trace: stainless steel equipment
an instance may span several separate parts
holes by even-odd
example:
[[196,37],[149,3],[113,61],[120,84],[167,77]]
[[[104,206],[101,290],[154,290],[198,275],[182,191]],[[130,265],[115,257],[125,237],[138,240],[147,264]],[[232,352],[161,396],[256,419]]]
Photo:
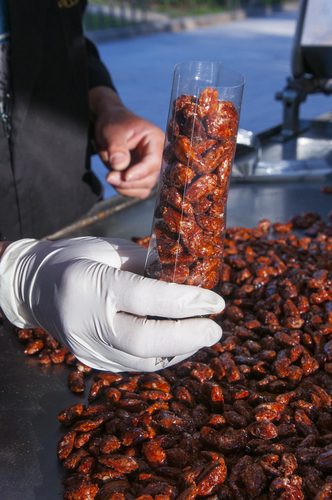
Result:
[[329,96],[332,92],[332,6],[330,0],[302,0],[300,4],[291,58],[292,76],[288,77],[286,87],[276,95],[276,99],[280,100],[283,106],[283,120],[281,124],[252,138],[249,145],[243,138],[243,130],[239,133],[237,154],[233,171],[233,179],[237,181],[268,180],[274,181],[278,179],[288,180],[305,179],[322,176],[332,172],[332,112],[328,112],[312,121],[301,120],[299,116],[300,106],[310,94],[322,93]]

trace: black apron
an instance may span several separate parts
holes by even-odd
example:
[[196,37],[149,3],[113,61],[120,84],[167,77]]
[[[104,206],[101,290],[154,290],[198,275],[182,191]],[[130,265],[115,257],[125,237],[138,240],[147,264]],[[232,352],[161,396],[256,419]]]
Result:
[[7,139],[0,132],[0,229],[3,238],[10,240],[26,237],[42,238],[62,228],[84,214],[102,195],[101,185],[90,169],[88,89],[97,85],[106,85],[114,88],[109,75],[101,62],[94,46],[84,38],[82,31],[82,17],[86,2],[75,0],[30,0],[26,3],[19,0],[10,0],[11,28],[11,67],[13,104],[12,119],[12,129],[9,149]]

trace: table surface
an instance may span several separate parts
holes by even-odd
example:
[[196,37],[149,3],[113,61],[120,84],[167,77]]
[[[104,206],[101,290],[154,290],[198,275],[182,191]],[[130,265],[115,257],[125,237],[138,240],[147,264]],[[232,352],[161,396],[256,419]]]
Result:
[[[322,186],[332,186],[332,173],[319,178],[308,181],[278,182],[237,182],[231,183],[227,204],[227,227],[239,226],[250,228],[256,226],[261,219],[268,219],[272,222],[285,222],[294,215],[304,212],[315,212],[320,214],[323,220],[327,221],[329,212],[332,208],[332,196],[322,192]],[[124,209],[117,211],[113,209],[110,216],[97,217],[91,218],[91,223],[79,223],[75,226],[66,228],[57,236],[66,237],[71,237],[89,235],[111,237],[120,237],[128,239],[149,235],[151,231],[155,201],[155,197],[151,197],[146,200],[128,206]],[[103,213],[107,213],[108,202],[115,202],[115,198],[104,202]]]
[[[56,416],[66,407],[79,402],[87,402],[87,395],[76,395],[71,393],[67,385],[67,378],[71,368],[64,366],[41,367],[35,358],[24,355],[24,345],[20,343],[15,332],[10,329],[8,325],[3,325],[0,330],[1,389],[0,406],[1,423],[0,430],[0,473],[1,497],[7,500],[54,500],[62,498],[63,488],[59,480],[65,473],[56,455],[57,443],[63,433]],[[331,179],[326,178],[319,181],[291,183],[246,183],[232,185],[230,189],[227,218],[229,227],[237,226],[254,227],[262,218],[268,218],[273,222],[279,221],[284,222],[296,214],[313,211],[319,213],[325,221],[329,220],[327,214],[332,208],[332,195],[323,194],[320,188],[324,185],[332,185]],[[72,230],[70,236],[88,234],[128,238],[148,235],[150,231],[155,200],[151,198],[88,225]]]
[[[289,62],[295,23],[296,13],[279,13],[269,18],[245,19],[231,24],[178,33],[164,33],[98,45],[103,60],[116,77],[116,85],[125,104],[135,112],[163,128],[169,103],[170,81],[174,66],[180,60],[205,60],[207,52],[212,61],[222,59],[224,64],[240,71],[247,77],[241,116],[241,127],[256,133],[271,127],[280,121],[282,112],[281,104],[274,99],[275,92],[281,90],[289,73]],[[62,365],[41,367],[35,358],[24,355],[24,345],[20,343],[15,333],[7,324],[0,328],[0,375],[1,379],[0,402],[0,474],[1,498],[5,500],[57,500],[62,498],[63,490],[60,479],[65,474],[56,452],[58,441],[64,434],[56,416],[66,407],[81,402],[87,403],[87,395],[76,395],[70,392],[66,381],[71,368]],[[236,183],[231,185],[228,202],[227,226],[254,227],[260,219],[267,218],[274,222],[284,222],[297,213],[315,211],[326,221],[328,212],[332,209],[332,195],[324,195],[321,190],[322,185],[332,185],[332,178],[326,178],[310,182]],[[63,232],[63,236],[77,236],[88,235],[129,238],[147,236],[150,232],[155,201],[153,197],[102,218],[91,218],[91,224],[79,224]],[[326,96],[310,96],[301,107],[304,117],[309,119],[327,111]],[[133,92],[132,75],[135,75],[135,92]],[[105,177],[105,169],[101,166],[101,179]]]

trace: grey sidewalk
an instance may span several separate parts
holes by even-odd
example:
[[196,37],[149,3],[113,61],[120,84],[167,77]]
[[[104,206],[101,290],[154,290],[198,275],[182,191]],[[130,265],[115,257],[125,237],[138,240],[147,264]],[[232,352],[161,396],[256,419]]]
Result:
[[[135,16],[137,23],[132,25],[114,28],[95,30],[87,32],[87,36],[96,43],[106,42],[112,40],[139,36],[161,32],[175,32],[195,29],[201,27],[223,24],[251,17],[263,16],[270,15],[274,12],[283,12],[296,11],[299,4],[299,0],[290,0],[285,2],[275,3],[271,5],[259,6],[250,6],[246,8],[238,8],[227,11],[205,15],[187,16],[172,18],[168,15],[151,10],[143,11],[135,9]],[[86,10],[97,15],[98,12],[131,20],[133,16],[132,10],[129,5],[123,8],[115,5],[106,6],[108,5],[89,4]]]

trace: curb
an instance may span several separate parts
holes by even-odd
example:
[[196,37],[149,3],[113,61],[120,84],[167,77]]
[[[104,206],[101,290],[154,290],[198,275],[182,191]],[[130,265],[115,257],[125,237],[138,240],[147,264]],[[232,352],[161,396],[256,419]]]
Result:
[[244,19],[248,17],[263,16],[268,16],[276,12],[298,11],[299,1],[291,1],[284,3],[267,6],[247,7],[217,14],[211,14],[199,16],[160,20],[147,22],[140,24],[123,27],[86,31],[85,34],[89,39],[96,43],[101,43],[126,38],[130,38],[163,32],[176,32],[195,29],[195,28],[220,24],[225,24],[230,22]]

